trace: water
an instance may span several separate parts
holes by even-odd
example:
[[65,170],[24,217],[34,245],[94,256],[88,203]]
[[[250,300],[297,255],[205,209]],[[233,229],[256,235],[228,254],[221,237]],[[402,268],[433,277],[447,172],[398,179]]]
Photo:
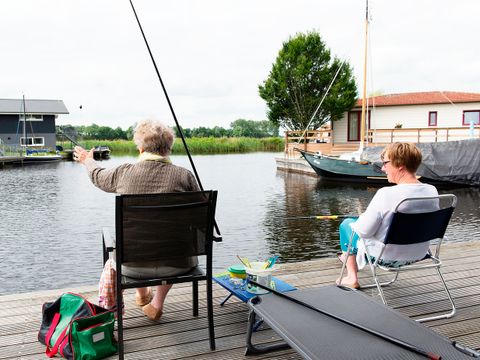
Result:
[[[96,283],[102,268],[101,241],[101,228],[114,226],[114,194],[104,193],[91,184],[82,165],[70,161],[55,164],[30,166],[22,168],[6,168],[0,171],[0,294],[14,293],[67,287]],[[224,242],[214,245],[214,267],[217,272],[237,262],[236,255],[263,260],[270,254],[280,254],[279,262],[292,262],[330,256],[338,252],[338,221],[326,220],[285,220],[289,217],[322,214],[357,214],[365,209],[377,188],[357,185],[335,186],[324,184],[315,177],[276,171],[274,158],[282,154],[257,153],[249,154],[196,156],[194,160],[204,188],[218,190],[217,220]],[[458,195],[459,203],[447,233],[448,241],[475,240],[480,234],[480,189],[464,189],[447,190]],[[115,157],[101,163],[107,168],[126,162],[135,162],[135,157]],[[186,156],[172,156],[173,163],[189,167]]]

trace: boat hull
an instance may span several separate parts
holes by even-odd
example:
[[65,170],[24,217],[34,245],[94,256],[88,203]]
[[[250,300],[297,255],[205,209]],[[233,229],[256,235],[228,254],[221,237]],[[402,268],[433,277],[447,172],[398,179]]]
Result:
[[361,183],[388,184],[387,178],[378,166],[367,162],[359,162],[333,158],[308,152],[300,151],[301,154],[317,174],[324,179],[337,181]]
[[27,155],[22,158],[22,162],[25,164],[31,164],[48,163],[57,162],[63,159],[61,155]]
[[[352,161],[334,158],[304,151],[298,150],[313,169],[321,178],[327,181],[336,182],[362,183],[367,184],[378,184],[383,185],[388,184],[387,178],[379,166],[367,161],[363,162]],[[419,176],[418,180],[424,183],[428,183],[433,185],[447,188],[454,187],[463,187],[472,185],[461,184],[448,181],[444,181],[423,176]]]

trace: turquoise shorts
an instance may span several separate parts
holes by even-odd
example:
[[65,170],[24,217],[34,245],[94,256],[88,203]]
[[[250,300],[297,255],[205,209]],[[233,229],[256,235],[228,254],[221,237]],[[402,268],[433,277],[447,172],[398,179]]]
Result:
[[[351,236],[353,232],[350,225],[358,220],[358,218],[348,218],[341,222],[339,227],[340,237],[340,247],[343,252],[347,252]],[[350,249],[350,254],[357,254],[357,247],[358,235],[354,234],[352,242],[352,245]]]

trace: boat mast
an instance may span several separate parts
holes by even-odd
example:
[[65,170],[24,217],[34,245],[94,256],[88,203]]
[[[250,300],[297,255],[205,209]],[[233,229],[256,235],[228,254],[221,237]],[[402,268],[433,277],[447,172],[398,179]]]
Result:
[[364,68],[363,91],[362,110],[361,115],[360,138],[360,145],[359,152],[363,151],[364,147],[364,143],[366,123],[366,92],[367,70],[367,57],[368,35],[368,26],[369,22],[368,9],[368,0],[366,0],[366,6],[365,29],[365,35],[364,58]]
[[27,146],[26,127],[26,107],[25,96],[23,93],[23,117],[24,115],[23,128],[24,146],[22,149],[22,155],[23,153],[26,155]]

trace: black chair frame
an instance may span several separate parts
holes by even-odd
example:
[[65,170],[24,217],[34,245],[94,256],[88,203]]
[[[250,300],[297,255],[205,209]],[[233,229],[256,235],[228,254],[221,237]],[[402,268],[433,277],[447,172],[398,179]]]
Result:
[[[108,229],[103,229],[102,239],[103,243],[103,258],[105,263],[109,257],[109,253],[115,250],[116,275],[116,303],[119,352],[119,360],[124,358],[123,327],[123,300],[122,291],[127,289],[172,284],[192,282],[193,316],[197,318],[199,309],[198,292],[198,281],[206,281],[207,308],[210,350],[215,350],[215,341],[213,311],[212,272],[212,248],[213,242],[221,242],[222,238],[214,235],[213,231],[215,222],[214,218],[216,205],[217,191],[202,191],[196,192],[127,195],[117,195],[116,200],[116,218],[115,241],[110,235]],[[205,249],[199,249],[197,256],[206,256],[206,265],[204,271],[199,264],[187,273],[175,276],[161,277],[150,279],[139,279],[123,276],[121,265],[124,261],[124,213],[127,208],[131,211],[157,211],[162,212],[187,210],[198,207],[206,208],[206,220]],[[164,198],[172,199],[177,195],[183,197],[191,195],[197,198],[201,195],[202,201],[195,201],[177,204],[163,204]],[[150,198],[155,198],[153,205],[125,205],[134,201],[136,196],[141,199]],[[187,219],[178,218],[178,226],[190,226]],[[156,235],[161,238],[161,229]],[[134,261],[138,263],[138,259]]]

